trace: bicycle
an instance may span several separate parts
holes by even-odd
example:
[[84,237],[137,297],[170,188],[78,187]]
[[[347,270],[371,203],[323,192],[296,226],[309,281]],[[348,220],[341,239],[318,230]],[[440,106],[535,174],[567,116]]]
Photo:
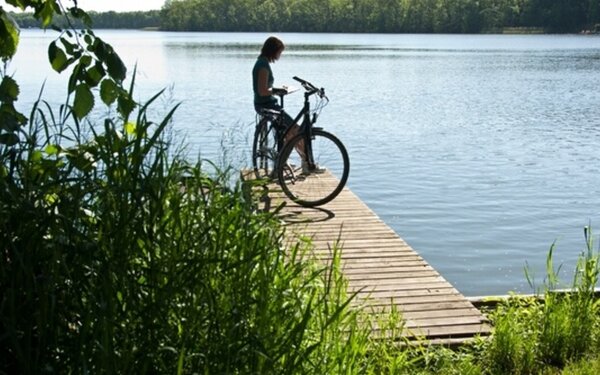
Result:
[[[337,137],[319,127],[314,126],[322,109],[330,102],[323,88],[318,88],[311,83],[298,77],[292,77],[304,87],[304,103],[302,108],[294,119],[293,123],[301,126],[286,127],[283,123],[282,111],[264,109],[258,116],[253,145],[253,166],[257,178],[276,179],[284,192],[292,201],[303,206],[312,207],[328,203],[336,197],[344,187],[348,179],[350,164],[348,154],[344,145]],[[284,96],[292,92],[284,89],[277,89],[273,92],[279,96],[282,109]],[[317,99],[315,107],[311,110],[310,99],[314,95]]]

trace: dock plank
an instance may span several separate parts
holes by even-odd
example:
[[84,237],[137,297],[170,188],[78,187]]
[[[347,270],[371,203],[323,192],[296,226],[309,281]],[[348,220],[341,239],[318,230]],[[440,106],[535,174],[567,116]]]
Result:
[[[286,240],[290,243],[307,240],[313,247],[315,257],[326,264],[331,261],[335,247],[341,250],[341,260],[342,272],[347,280],[349,293],[357,292],[353,305],[362,307],[367,311],[376,314],[395,309],[403,314],[403,335],[408,338],[442,344],[459,344],[471,340],[477,335],[489,335],[491,331],[489,323],[480,311],[433,268],[405,241],[349,189],[345,187],[336,199],[323,206],[312,208],[301,207],[288,200],[276,185],[271,185],[268,194],[261,199],[264,209],[280,207],[279,216],[286,227]],[[374,337],[386,338],[388,334],[385,329],[373,326]],[[334,177],[329,175],[324,178],[334,183]]]

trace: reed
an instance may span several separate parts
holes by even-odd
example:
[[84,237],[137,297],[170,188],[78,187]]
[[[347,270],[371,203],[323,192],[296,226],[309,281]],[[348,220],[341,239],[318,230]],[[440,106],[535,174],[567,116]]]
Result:
[[560,284],[558,273],[553,264],[553,254],[555,247],[553,243],[548,253],[546,275],[542,295],[538,297],[515,297],[508,300],[493,313],[494,331],[493,337],[486,351],[487,362],[493,373],[500,374],[504,373],[525,374],[538,373],[546,369],[559,369],[588,357],[594,358],[597,352],[600,335],[600,304],[595,297],[595,289],[598,281],[599,263],[599,253],[594,248],[592,230],[588,226],[584,230],[586,249],[581,253],[575,270],[571,293],[555,293]]

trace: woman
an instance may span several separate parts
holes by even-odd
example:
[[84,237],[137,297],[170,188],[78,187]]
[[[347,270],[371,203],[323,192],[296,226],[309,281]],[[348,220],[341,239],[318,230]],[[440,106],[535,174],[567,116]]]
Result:
[[[264,43],[253,69],[253,79],[254,101],[255,110],[260,113],[261,109],[266,108],[271,109],[282,110],[274,94],[283,89],[273,89],[274,77],[270,65],[279,59],[285,47],[281,40],[271,35]],[[289,127],[293,124],[293,119],[287,113],[283,112],[284,120],[285,125]]]
[[[287,128],[294,127],[286,133],[286,141],[288,141],[298,133],[299,127],[294,121],[283,109],[279,104],[277,99],[274,95],[280,92],[285,92],[285,88],[273,88],[274,80],[273,74],[270,65],[279,59],[285,47],[282,41],[276,37],[270,36],[264,43],[253,69],[253,79],[254,101],[255,110],[259,113],[265,108],[281,111],[284,124]],[[302,171],[304,174],[315,173],[322,173],[324,169],[315,164],[309,167],[309,165],[304,154],[304,142],[300,141],[297,145],[296,150],[301,157],[302,161]]]

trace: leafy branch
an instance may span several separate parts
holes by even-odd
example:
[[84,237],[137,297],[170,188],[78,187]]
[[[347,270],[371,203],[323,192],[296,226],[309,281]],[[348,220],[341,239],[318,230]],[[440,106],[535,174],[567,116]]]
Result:
[[[71,68],[68,84],[68,93],[73,96],[71,108],[74,115],[79,121],[92,110],[95,104],[93,89],[98,89],[100,98],[107,106],[117,103],[117,111],[126,121],[136,106],[130,92],[124,88],[123,83],[127,74],[127,70],[123,62],[111,45],[105,42],[92,32],[92,20],[86,12],[78,7],[77,0],[68,1],[73,5],[65,7],[61,0],[9,0],[5,2],[22,10],[33,10],[34,17],[39,20],[44,28],[52,28],[60,34],[48,46],[48,58],[53,69],[59,73]],[[16,21],[0,6],[0,58],[4,64],[0,72],[0,144],[10,146],[18,142],[18,130],[29,121],[27,117],[17,111],[14,106],[20,92],[18,84],[14,79],[6,74],[8,64],[17,52],[20,32]],[[53,18],[59,14],[66,18],[68,27],[62,28],[53,24]],[[73,20],[79,20],[85,26],[81,29],[76,29]]]

